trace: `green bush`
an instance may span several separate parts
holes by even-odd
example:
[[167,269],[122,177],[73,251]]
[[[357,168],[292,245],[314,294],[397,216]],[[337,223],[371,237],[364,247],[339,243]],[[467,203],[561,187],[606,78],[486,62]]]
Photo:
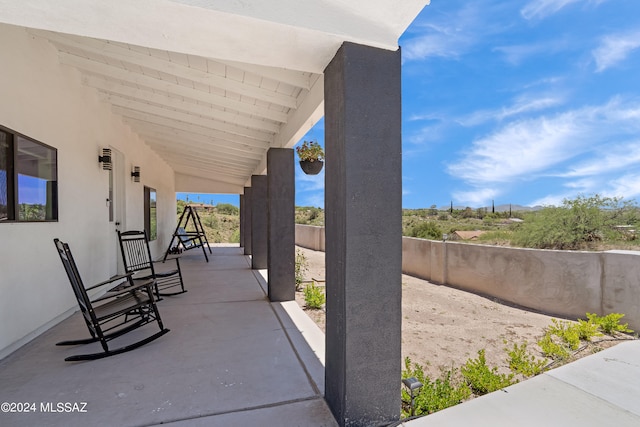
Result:
[[409,235],[412,237],[427,239],[439,240],[442,239],[442,230],[436,223],[431,221],[422,222],[414,226],[411,230]]
[[[458,404],[471,397],[471,390],[460,378],[456,369],[444,370],[439,378],[433,381],[425,375],[423,367],[418,363],[413,364],[408,356],[405,360],[405,368],[402,373],[402,378],[407,378],[414,377],[424,385],[414,396],[414,411],[415,415],[429,414]],[[405,417],[410,415],[408,402],[410,402],[410,395],[404,387],[402,388],[403,413]]]
[[518,381],[513,379],[514,374],[500,374],[497,367],[488,368],[484,348],[478,352],[478,359],[469,359],[460,370],[465,380],[473,392],[479,396],[504,388],[516,383]]
[[299,291],[303,282],[305,273],[308,271],[308,262],[304,253],[299,250],[296,250],[295,263],[294,267],[295,283],[296,291]]
[[558,321],[557,319],[551,319],[552,325],[546,328],[546,333],[548,334],[557,336],[570,350],[577,350],[580,345],[580,335],[579,328],[569,322]]
[[590,322],[594,323],[606,334],[610,335],[614,332],[630,333],[634,331],[628,328],[628,323],[620,324],[620,319],[626,315],[619,313],[611,313],[605,316],[601,317],[594,313],[585,313]]
[[324,293],[321,287],[315,285],[315,282],[313,282],[304,287],[304,297],[307,308],[312,309],[320,309],[324,305],[326,301]]
[[478,359],[469,359],[461,369],[462,375],[473,392],[478,395],[483,395],[498,390],[516,383],[518,381],[514,379],[514,374],[500,374],[497,367],[490,368],[486,363],[485,350],[478,351]]
[[545,334],[538,342],[538,344],[542,350],[544,355],[556,361],[561,360],[565,360],[569,358],[571,354],[567,346],[558,342],[552,338],[551,334]]
[[578,333],[579,339],[582,341],[590,341],[594,337],[603,335],[598,331],[599,327],[597,323],[592,322],[591,320],[587,321],[579,319],[578,324],[574,326]]
[[538,375],[544,372],[544,368],[546,365],[546,360],[542,359],[538,359],[527,351],[527,344],[526,342],[519,346],[515,342],[512,349],[505,348],[509,358],[508,359],[510,370],[513,372],[518,373],[526,377],[530,377]]
[[604,240],[618,239],[622,234],[612,226],[618,225],[623,220],[629,207],[629,203],[622,203],[621,199],[595,196],[589,197],[579,196],[575,199],[564,199],[562,207],[547,207],[539,211],[527,214],[523,223],[515,230],[512,243],[517,246],[544,249],[559,249],[568,250],[587,249]]
[[235,229],[229,239],[229,242],[232,243],[240,243],[240,233],[239,229]]
[[233,215],[239,215],[239,208],[231,204],[225,203],[220,203],[216,205],[216,207],[217,211],[222,214]]

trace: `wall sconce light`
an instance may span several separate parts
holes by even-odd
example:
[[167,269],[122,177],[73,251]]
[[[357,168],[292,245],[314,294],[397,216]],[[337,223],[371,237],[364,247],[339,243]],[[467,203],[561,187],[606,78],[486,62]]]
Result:
[[446,242],[448,240],[449,236],[448,234],[444,233],[442,236],[443,242]]
[[410,416],[414,416],[415,412],[414,406],[415,402],[415,397],[414,392],[417,393],[424,385],[414,377],[409,377],[411,378],[402,379],[402,382],[407,389],[409,390],[411,399],[410,404]]
[[102,169],[105,170],[112,170],[112,166],[111,149],[107,148],[103,148],[102,151],[102,156],[98,156],[99,162],[100,163],[102,163]]
[[132,178],[134,182],[140,182],[140,168],[139,166],[135,166],[134,165],[133,170],[131,173]]

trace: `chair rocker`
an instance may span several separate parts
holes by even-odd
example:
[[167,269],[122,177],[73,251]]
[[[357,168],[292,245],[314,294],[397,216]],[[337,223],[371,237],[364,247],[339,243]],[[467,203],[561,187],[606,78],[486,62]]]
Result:
[[135,273],[133,280],[142,280],[155,279],[155,292],[158,297],[177,295],[187,292],[184,286],[180,265],[179,258],[173,258],[176,264],[176,268],[168,271],[156,271],[151,255],[148,239],[144,231],[130,231],[122,232],[118,231],[119,240],[125,269],[127,273]]
[[[73,361],[94,360],[130,351],[154,340],[170,331],[163,326],[162,321],[153,296],[153,279],[135,285],[130,274],[118,276],[91,287],[85,288],[68,245],[56,238],[54,242],[78,303],[91,337],[85,339],[65,341],[55,344],[61,346],[87,344],[97,342],[101,343],[103,351],[96,353],[75,355],[65,358],[65,361]],[[148,337],[125,346],[113,349],[109,347],[109,341],[154,321],[158,324],[160,331]],[[100,298],[89,299],[87,291],[106,286],[110,290]],[[113,290],[113,283],[124,279],[131,285],[117,291]]]

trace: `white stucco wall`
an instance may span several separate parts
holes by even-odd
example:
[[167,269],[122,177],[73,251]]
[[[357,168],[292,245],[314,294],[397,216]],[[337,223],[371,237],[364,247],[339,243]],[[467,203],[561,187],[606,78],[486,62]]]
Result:
[[59,63],[56,50],[47,42],[29,34],[24,28],[0,25],[0,55],[2,62],[0,69],[0,125],[58,149],[59,221],[47,223],[0,223],[0,359],[78,308],[52,241],[56,237],[69,243],[86,286],[109,278],[117,253],[113,243],[114,226],[108,220],[108,172],[101,169],[97,157],[101,148],[111,146],[124,153],[125,174],[129,174],[132,165],[140,166],[142,178],[139,184],[125,178],[126,214],[126,229],[143,229],[143,185],[157,189],[158,221],[158,240],[151,245],[155,255],[163,254],[176,224],[175,182],[173,170],[152,151],[100,101],[95,91],[82,85],[79,74],[74,70]]

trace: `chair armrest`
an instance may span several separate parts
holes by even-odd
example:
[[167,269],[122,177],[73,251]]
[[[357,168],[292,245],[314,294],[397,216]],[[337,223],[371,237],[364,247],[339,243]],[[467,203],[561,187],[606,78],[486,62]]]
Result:
[[87,290],[91,290],[111,283],[131,276],[135,273],[127,273],[127,274],[115,276],[105,281],[99,283],[86,289]]
[[133,292],[146,287],[150,297],[153,297],[153,291],[151,288],[155,280],[152,279],[127,287],[115,292],[110,292],[99,298],[91,301],[96,302],[102,301],[108,299],[115,298],[121,295]]

